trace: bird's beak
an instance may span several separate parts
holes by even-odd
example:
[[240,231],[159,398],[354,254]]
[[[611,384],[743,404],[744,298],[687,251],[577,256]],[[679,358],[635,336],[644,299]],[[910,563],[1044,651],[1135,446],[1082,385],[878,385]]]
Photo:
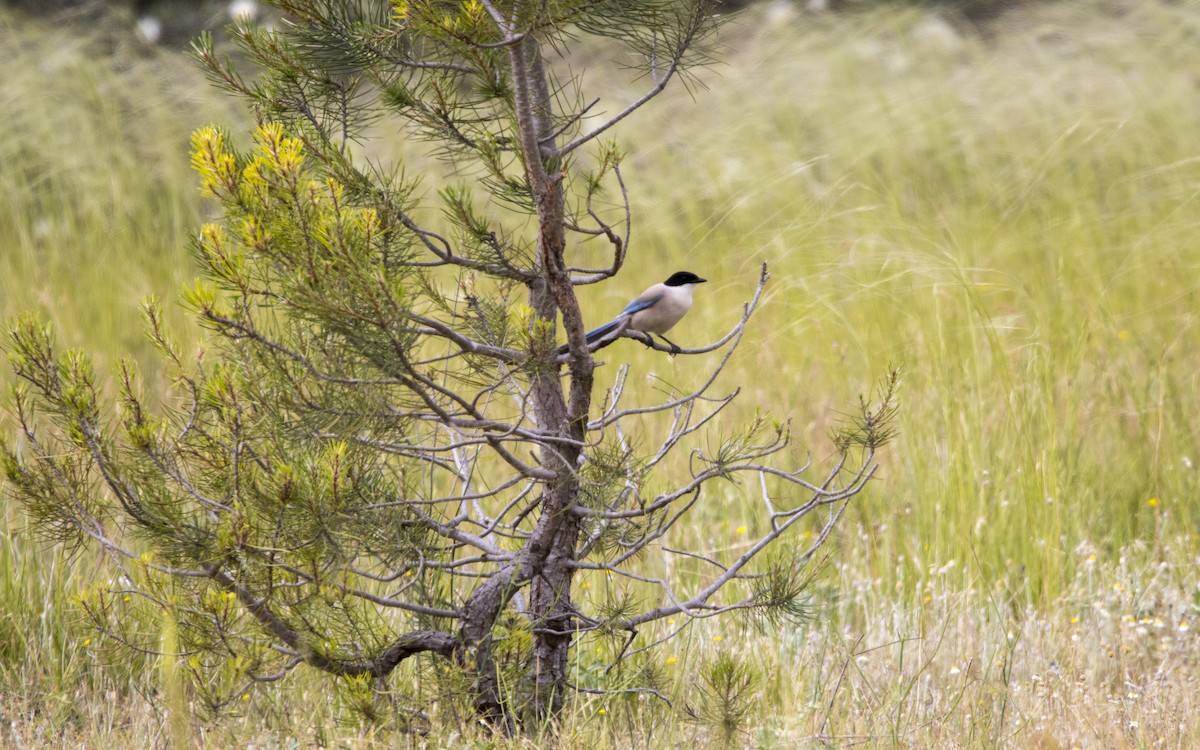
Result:
[[695,283],[702,283],[707,282],[707,279],[698,277],[698,281]]

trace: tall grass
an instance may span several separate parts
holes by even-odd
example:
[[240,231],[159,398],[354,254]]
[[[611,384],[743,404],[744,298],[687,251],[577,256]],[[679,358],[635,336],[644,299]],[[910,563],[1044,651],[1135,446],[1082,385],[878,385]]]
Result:
[[[202,207],[185,152],[192,127],[207,118],[233,119],[232,108],[209,92],[185,60],[138,44],[118,23],[101,23],[89,30],[43,28],[12,11],[0,9],[0,49],[5,50],[5,73],[0,78],[0,105],[6,116],[0,143],[0,319],[34,309],[54,323],[65,345],[86,345],[106,370],[121,355],[152,362],[152,347],[144,334],[137,303],[147,293],[173,300],[181,283],[195,276],[186,240],[200,223]],[[6,504],[0,518],[0,695],[42,695],[42,710],[53,716],[69,715],[95,664],[79,644],[89,635],[78,629],[74,594],[101,573],[103,561],[92,554],[69,556],[28,535],[18,509]],[[0,382],[7,389],[12,377],[2,368]],[[184,319],[178,307],[172,307],[177,323]]]
[[[1196,328],[1200,167],[1195,137],[1200,117],[1188,56],[1197,25],[1196,5],[1149,2],[1128,7],[1121,17],[1067,3],[1009,19],[1010,29],[993,39],[946,38],[920,13],[873,13],[827,24],[806,16],[786,31],[752,23],[734,31],[733,54],[694,103],[681,96],[638,125],[629,177],[638,211],[630,287],[650,282],[661,268],[689,266],[714,279],[680,335],[695,339],[733,321],[762,261],[770,262],[775,284],[730,381],[748,387],[745,409],[763,405],[792,418],[802,442],[820,454],[831,417],[894,363],[905,371],[899,438],[880,479],[855,510],[879,576],[894,577],[893,561],[903,557],[915,575],[951,559],[970,566],[986,581],[1025,579],[1043,605],[1061,594],[1082,561],[1085,542],[1112,554],[1134,541],[1152,541],[1161,529],[1186,533],[1200,519],[1196,496],[1200,425],[1194,404],[1200,373]],[[685,380],[690,362],[666,363],[633,351],[635,366]],[[596,305],[616,308],[616,292]],[[753,513],[751,505],[718,513]]]
[[[741,741],[765,747],[863,743],[891,746],[1186,746],[1200,738],[1190,684],[1200,652],[1191,624],[1197,610],[1196,544],[1200,358],[1197,352],[1200,98],[1193,78],[1200,61],[1198,5],[1150,1],[1126,4],[1050,4],[1007,15],[988,37],[955,33],[923,12],[880,9],[848,16],[788,15],[778,3],[731,20],[723,64],[699,74],[697,96],[679,87],[623,127],[636,242],[619,281],[583,292],[590,317],[604,320],[642,287],[684,267],[712,279],[672,338],[682,343],[705,341],[735,321],[764,261],[773,275],[768,298],[722,386],[745,390],[739,408],[718,426],[730,430],[760,406],[792,422],[799,456],[827,459],[829,427],[890,365],[904,368],[900,432],[873,487],[854,506],[814,592],[814,623],[762,632],[733,621],[696,627],[658,654],[675,709],[620,698],[574,701],[564,746],[658,746],[719,739],[688,713],[700,709],[695,687],[720,653],[737,653],[758,677],[759,712],[748,720]],[[233,119],[204,98],[200,79],[168,56],[124,54],[117,72],[74,36],[31,31],[0,15],[1,47],[18,51],[0,93],[17,123],[0,138],[0,237],[4,314],[38,306],[58,323],[65,339],[107,354],[144,353],[135,301],[150,290],[168,298],[192,272],[184,240],[200,219],[184,145],[193,125]],[[18,705],[46,712],[31,674],[60,702],[82,701],[62,726],[23,719],[13,737],[73,736],[86,745],[109,732],[130,746],[151,746],[164,732],[151,699],[116,708],[76,679],[97,672],[72,629],[69,596],[91,576],[89,557],[68,577],[65,559],[17,536],[17,515],[9,508],[0,542],[0,689]],[[327,701],[327,685],[298,673],[289,690],[251,696],[245,716],[194,728],[198,742],[279,744],[283,737],[375,747],[398,741],[385,729],[335,723],[350,713]],[[736,551],[761,523],[752,488],[730,487],[728,497],[708,497],[674,544]],[[621,342],[602,357],[634,368],[627,399],[651,399],[664,383],[690,384],[696,362]],[[467,722],[439,714],[436,732],[412,744],[486,743]],[[587,641],[580,650],[582,670],[606,643]],[[650,443],[658,424],[647,421],[642,439]],[[404,678],[421,689],[416,668]]]

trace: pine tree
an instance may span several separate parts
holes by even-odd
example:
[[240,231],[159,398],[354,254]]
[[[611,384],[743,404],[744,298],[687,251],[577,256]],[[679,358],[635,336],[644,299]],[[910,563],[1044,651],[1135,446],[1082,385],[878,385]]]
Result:
[[[21,434],[2,451],[6,474],[39,529],[66,544],[98,544],[123,574],[84,599],[84,608],[110,637],[138,646],[136,633],[124,628],[130,596],[179,622],[174,634],[200,694],[216,709],[248,681],[276,681],[301,664],[379,690],[404,659],[431,653],[448,685],[462,685],[477,715],[508,729],[557,715],[571,689],[612,690],[601,674],[582,687],[571,676],[571,645],[589,633],[615,638],[615,665],[645,652],[638,629],[670,617],[686,622],[731,611],[802,617],[810,561],[874,470],[874,451],[889,438],[895,377],[887,382],[880,407],[867,404],[836,439],[843,458],[819,481],[767,463],[789,444],[787,428],[764,417],[692,454],[691,468],[670,491],[644,495],[648,476],[735,399],[709,393],[761,300],[766,267],[738,325],[714,344],[671,354],[723,353],[694,389],[658,403],[625,406],[621,382],[597,405],[595,367],[575,289],[619,274],[630,246],[630,214],[619,149],[605,134],[693,66],[703,64],[717,19],[708,0],[524,0],[352,2],[277,0],[290,22],[282,32],[241,25],[234,34],[261,71],[247,79],[203,38],[196,53],[216,83],[250,101],[260,121],[252,149],[240,153],[219,128],[203,128],[193,137],[193,164],[224,219],[202,229],[194,246],[204,278],[183,295],[210,336],[199,355],[188,357],[163,328],[155,301],[145,304],[148,331],[161,350],[175,387],[171,400],[156,408],[128,362],[118,371],[115,404],[109,403],[83,353],[56,353],[49,329],[29,316],[12,325],[8,353],[21,382],[12,407]],[[765,533],[731,561],[668,547],[668,536],[714,481],[762,478]],[[613,39],[645,68],[647,93],[597,123],[579,75],[555,73],[550,62],[586,34]],[[355,154],[374,127],[425,140],[469,182],[437,193],[440,216],[420,201],[416,182]],[[585,570],[611,572],[652,592],[649,603],[619,596],[587,609],[575,594],[572,580]],[[643,556],[686,555],[707,571],[690,593],[639,571]],[[674,415],[666,436],[646,451],[630,443],[622,424],[655,411]],[[608,242],[612,261],[600,268],[573,267],[566,255],[571,233]],[[811,513],[822,513],[815,539],[791,553],[774,551],[789,530]],[[603,191],[621,197],[616,219],[593,205]]]

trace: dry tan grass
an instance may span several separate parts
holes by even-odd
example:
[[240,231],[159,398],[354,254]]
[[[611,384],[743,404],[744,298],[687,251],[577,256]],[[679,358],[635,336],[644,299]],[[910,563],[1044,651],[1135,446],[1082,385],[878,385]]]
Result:
[[[673,711],[636,700],[590,698],[573,702],[560,741],[565,748],[656,747],[712,740],[711,731],[689,720],[688,709],[697,705],[694,688],[704,664],[723,649],[738,655],[760,675],[758,709],[736,745],[745,747],[1082,748],[1188,748],[1200,741],[1200,719],[1196,683],[1200,652],[1196,560],[1184,552],[1192,543],[1185,536],[1153,549],[1135,546],[1112,560],[1080,548],[1085,569],[1049,611],[1031,605],[1017,569],[1005,584],[980,588],[969,562],[897,563],[916,579],[910,595],[870,578],[860,553],[830,567],[816,619],[806,625],[765,633],[727,622],[696,629],[661,653],[677,702]],[[548,739],[504,740],[470,724],[443,718],[427,736],[356,723],[343,707],[328,701],[328,685],[299,674],[290,690],[255,694],[233,713],[216,722],[189,715],[186,732],[196,746],[274,748],[319,744],[331,747],[541,747]],[[172,724],[163,692],[84,688],[63,693],[55,686],[48,704],[33,690],[5,701],[5,742],[14,747],[168,747]]]

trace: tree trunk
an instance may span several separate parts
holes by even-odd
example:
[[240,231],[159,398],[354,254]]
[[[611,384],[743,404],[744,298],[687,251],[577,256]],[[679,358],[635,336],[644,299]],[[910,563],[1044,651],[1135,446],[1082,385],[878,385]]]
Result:
[[[566,689],[568,657],[575,626],[571,589],[574,557],[579,535],[579,519],[572,511],[580,492],[577,469],[591,395],[593,362],[586,352],[572,356],[570,405],[564,400],[563,379],[545,369],[533,385],[535,413],[539,427],[560,436],[571,438],[575,443],[542,446],[541,466],[554,469],[558,477],[544,496],[538,528],[546,535],[538,540],[540,564],[531,571],[529,611],[535,637],[533,657],[533,713],[536,720],[552,717],[561,709]],[[524,62],[525,85],[517,87],[517,106],[527,173],[537,208],[539,224],[538,257],[545,283],[539,290],[538,310],[553,321],[555,307],[562,315],[568,338],[583,338],[582,318],[565,263],[565,217],[562,177],[554,140],[550,87],[538,42],[529,37],[511,59]],[[528,111],[531,122],[521,116]]]
[[571,390],[568,402],[557,368],[539,368],[531,383],[531,400],[536,425],[542,432],[572,441],[542,444],[539,456],[540,465],[555,472],[556,477],[545,484],[536,525],[517,563],[499,572],[473,593],[464,610],[464,641],[476,649],[476,707],[482,716],[513,729],[515,707],[505,704],[492,658],[491,628],[515,592],[526,582],[529,586],[527,612],[534,634],[532,674],[528,674],[531,718],[537,721],[555,716],[562,707],[567,684],[568,655],[575,627],[571,582],[580,521],[572,511],[580,492],[577,470],[590,405],[594,364],[583,343],[583,320],[565,262],[565,214],[562,181],[554,139],[550,89],[538,42],[529,35],[509,48],[520,149],[539,223],[537,264],[540,274],[529,286],[530,308],[553,329],[560,313],[569,339],[575,343],[569,363]]

